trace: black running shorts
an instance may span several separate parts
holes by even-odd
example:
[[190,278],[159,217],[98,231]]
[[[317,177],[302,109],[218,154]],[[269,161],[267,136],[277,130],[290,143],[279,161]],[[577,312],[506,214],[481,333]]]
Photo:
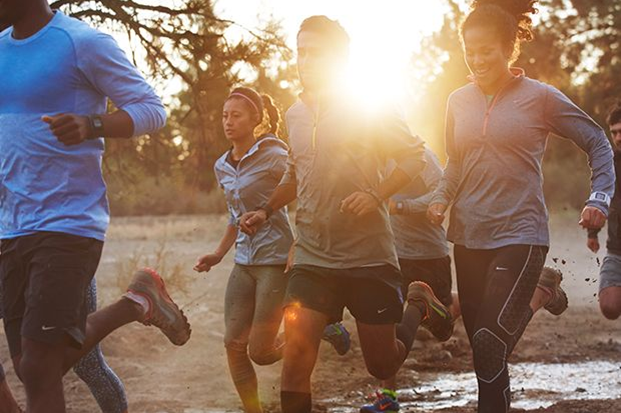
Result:
[[35,234],[2,241],[0,248],[0,279],[3,297],[2,303],[5,331],[12,358],[21,354],[21,337],[50,344],[57,344],[68,341],[78,349],[84,343],[87,311],[85,304],[86,291],[99,263],[103,246],[103,241],[68,234],[51,232],[40,232]]
[[327,315],[331,324],[342,320],[343,311],[346,307],[356,320],[362,323],[376,325],[400,323],[403,311],[403,298],[400,290],[401,280],[401,275],[398,269],[389,265],[348,269],[334,269],[304,265],[296,265],[291,272],[285,300],[285,306],[297,305],[317,311]]
[[400,259],[401,272],[403,276],[402,295],[407,296],[408,287],[410,283],[417,281],[422,281],[429,285],[438,299],[446,306],[452,305],[452,297],[451,292],[452,286],[451,263],[450,255],[441,258],[433,259],[420,260]]

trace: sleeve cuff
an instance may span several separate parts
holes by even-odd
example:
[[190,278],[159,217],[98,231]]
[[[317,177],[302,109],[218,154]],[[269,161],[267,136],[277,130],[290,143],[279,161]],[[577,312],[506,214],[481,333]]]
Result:
[[127,105],[119,109],[124,111],[129,115],[133,122],[134,129],[133,132],[133,136],[140,136],[155,132],[165,126],[167,116],[164,107],[160,104],[138,103]]

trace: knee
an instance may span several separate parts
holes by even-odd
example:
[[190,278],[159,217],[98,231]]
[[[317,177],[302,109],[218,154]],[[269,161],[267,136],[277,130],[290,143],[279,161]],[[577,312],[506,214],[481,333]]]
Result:
[[83,357],[73,366],[73,370],[79,378],[83,380],[88,377],[89,374],[92,375],[94,371],[98,370],[100,368],[100,364],[97,359],[97,356],[94,352],[98,350],[94,350],[89,353]]
[[506,368],[507,344],[490,330],[486,329],[479,329],[473,336],[472,342],[474,365],[477,376],[481,381],[490,382],[496,380]]
[[225,335],[224,342],[224,346],[227,351],[240,352],[247,353],[248,347],[248,341],[239,339],[233,337],[229,337]]
[[251,345],[249,348],[249,356],[252,361],[256,364],[261,366],[270,365],[279,359],[279,357],[276,357],[276,350],[273,348],[267,348],[255,347]]
[[21,380],[27,388],[31,388],[35,387],[44,386],[51,381],[62,379],[62,373],[59,368],[53,368],[53,363],[49,363],[39,354],[26,351],[23,351],[18,366],[19,376]]

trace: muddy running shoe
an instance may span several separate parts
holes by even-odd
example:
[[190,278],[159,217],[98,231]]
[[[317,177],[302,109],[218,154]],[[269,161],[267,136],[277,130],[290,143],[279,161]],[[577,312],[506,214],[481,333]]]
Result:
[[421,325],[431,332],[441,342],[448,340],[451,336],[453,332],[453,320],[449,309],[440,302],[429,285],[420,281],[416,281],[409,285],[407,298],[410,305],[419,302],[424,304],[426,309],[426,313],[423,318]]
[[400,411],[400,406],[397,400],[397,395],[395,391],[387,389],[382,389],[376,393],[376,398],[375,402],[371,405],[367,405],[363,406],[360,410],[361,413],[396,413]]
[[330,324],[325,327],[322,339],[330,343],[334,348],[339,355],[343,355],[347,353],[351,346],[350,334],[346,328],[340,322],[338,323]]
[[568,298],[565,292],[560,285],[563,278],[561,271],[557,269],[553,269],[549,267],[544,267],[540,275],[537,287],[538,287],[550,294],[551,298],[549,302],[543,307],[550,313],[557,316],[563,313],[568,307]]
[[152,325],[159,328],[173,344],[180,346],[184,344],[189,340],[191,332],[190,326],[184,314],[173,301],[168,294],[163,280],[155,270],[149,268],[145,268],[135,272],[133,279],[128,288],[128,292],[142,297],[147,300],[149,307],[144,319],[140,322],[145,325]]

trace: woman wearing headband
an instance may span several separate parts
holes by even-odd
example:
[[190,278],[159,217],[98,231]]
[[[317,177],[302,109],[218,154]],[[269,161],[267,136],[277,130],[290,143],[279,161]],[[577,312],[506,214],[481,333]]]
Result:
[[[279,112],[268,95],[260,95],[252,89],[241,87],[233,90],[224,104],[222,121],[225,134],[233,146],[215,162],[215,172],[218,183],[224,191],[230,216],[226,230],[215,252],[200,257],[195,267],[197,272],[206,272],[219,263],[234,244],[236,245],[235,264],[230,276],[225,297],[225,344],[231,376],[247,413],[262,412],[257,387],[257,379],[251,360],[260,365],[269,365],[281,359],[284,341],[278,334],[282,318],[282,304],[288,280],[285,270],[289,252],[293,239],[286,208],[273,212],[265,226],[251,237],[238,230],[238,219],[244,213],[264,206],[285,173],[288,146],[274,134],[278,132]],[[344,354],[350,348],[349,334],[340,323],[326,327],[323,338],[332,344],[339,354]]]
[[278,131],[279,112],[268,95],[262,96],[252,89],[240,87],[233,90],[224,104],[222,122],[226,137],[233,146],[215,162],[215,174],[219,185],[224,191],[230,216],[226,230],[215,252],[200,257],[194,269],[199,272],[206,272],[219,263],[232,246],[236,245],[235,264],[228,282],[225,298],[225,343],[230,373],[246,412],[253,413],[263,412],[258,394],[257,378],[251,360],[260,365],[269,365],[281,359],[284,341],[277,337],[282,317],[282,304],[287,282],[285,271],[288,252],[293,240],[286,209],[274,213],[265,227],[252,238],[238,231],[237,220],[242,214],[264,205],[284,173],[288,146],[274,135]]

